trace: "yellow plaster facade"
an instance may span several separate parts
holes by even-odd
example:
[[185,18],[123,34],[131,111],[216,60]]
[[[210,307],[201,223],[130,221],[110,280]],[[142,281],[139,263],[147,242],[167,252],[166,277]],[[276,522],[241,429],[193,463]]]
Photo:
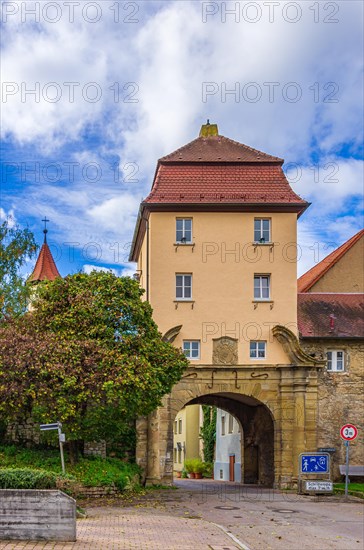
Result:
[[364,293],[364,234],[340,259],[339,261],[333,264],[330,268],[309,290],[309,292],[317,292],[360,293]]
[[200,458],[200,440],[199,436],[200,422],[200,405],[191,405],[186,407],[185,407],[177,413],[173,425],[173,463],[174,471],[182,471],[186,459]]

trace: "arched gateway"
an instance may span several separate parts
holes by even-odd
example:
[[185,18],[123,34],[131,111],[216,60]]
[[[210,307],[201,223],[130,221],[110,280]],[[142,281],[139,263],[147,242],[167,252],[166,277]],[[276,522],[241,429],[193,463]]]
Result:
[[173,421],[178,411],[187,404],[213,404],[233,414],[242,425],[244,449],[243,481],[288,487],[296,481],[299,452],[316,450],[317,372],[324,364],[301,351],[297,337],[297,298],[296,233],[297,217],[309,206],[290,187],[281,168],[283,161],[219,135],[216,125],[207,124],[201,128],[200,137],[173,153],[159,160],[151,192],[141,205],[129,260],[138,262],[139,279],[154,310],[154,317],[165,339],[182,348],[190,361],[190,366],[180,381],[163,401],[163,405],[149,416],[138,420],[137,462],[144,468],[147,483],[171,483],[173,474]]
[[276,326],[274,330],[275,337],[281,340],[295,362],[268,368],[264,367],[254,368],[244,365],[214,365],[207,367],[196,368],[190,367],[181,380],[173,389],[172,393],[164,398],[163,406],[154,412],[147,418],[140,418],[137,423],[138,438],[137,453],[137,461],[144,469],[147,484],[171,483],[173,478],[173,420],[180,409],[186,405],[199,404],[208,404],[222,408],[236,417],[243,429],[243,440],[244,462],[242,481],[246,483],[257,482],[265,486],[290,487],[297,480],[298,454],[308,449],[316,450],[317,371],[323,365],[302,352],[293,333],[283,327]]

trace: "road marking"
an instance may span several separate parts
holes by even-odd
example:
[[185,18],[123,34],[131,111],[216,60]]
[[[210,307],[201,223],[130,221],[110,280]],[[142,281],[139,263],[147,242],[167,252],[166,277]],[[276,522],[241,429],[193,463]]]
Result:
[[219,524],[212,522],[211,523],[219,528],[228,536],[243,550],[249,550],[251,549],[236,537],[229,531],[226,528]]

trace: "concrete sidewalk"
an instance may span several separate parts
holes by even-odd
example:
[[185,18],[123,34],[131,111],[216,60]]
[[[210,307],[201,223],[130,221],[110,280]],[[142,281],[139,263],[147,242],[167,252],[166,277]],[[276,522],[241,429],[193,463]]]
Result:
[[124,510],[120,508],[94,508],[89,511],[89,518],[77,520],[77,542],[73,543],[38,542],[0,542],[0,550],[34,550],[42,549],[67,550],[157,550],[231,550],[244,547],[237,544],[220,528],[214,524],[198,519],[189,516],[185,518],[172,517],[154,509],[142,510]]

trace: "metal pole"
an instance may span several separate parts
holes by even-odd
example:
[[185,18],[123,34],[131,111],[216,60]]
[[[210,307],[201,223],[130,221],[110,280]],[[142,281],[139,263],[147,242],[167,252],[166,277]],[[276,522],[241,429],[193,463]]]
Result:
[[348,493],[349,473],[349,447],[350,443],[349,441],[345,441],[346,449],[346,465],[345,484],[345,496],[347,499]]
[[61,425],[59,422],[58,428],[59,442],[61,459],[62,469],[63,474],[65,474],[65,466],[63,448],[63,443],[61,440]]

